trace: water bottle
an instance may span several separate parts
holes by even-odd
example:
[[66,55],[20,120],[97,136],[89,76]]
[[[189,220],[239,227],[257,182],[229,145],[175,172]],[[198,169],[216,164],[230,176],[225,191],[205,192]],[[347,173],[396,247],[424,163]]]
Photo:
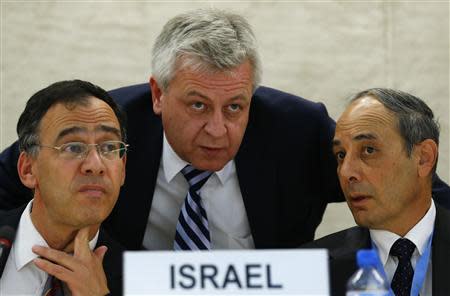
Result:
[[375,250],[359,250],[357,253],[357,263],[359,268],[350,278],[347,283],[347,291],[346,296],[389,296],[389,284],[386,278],[377,269],[377,254]]

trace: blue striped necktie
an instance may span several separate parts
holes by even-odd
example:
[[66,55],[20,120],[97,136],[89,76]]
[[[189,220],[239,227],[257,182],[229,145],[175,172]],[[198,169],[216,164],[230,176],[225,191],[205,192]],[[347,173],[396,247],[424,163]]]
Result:
[[181,209],[176,229],[174,245],[174,250],[209,250],[211,247],[211,243],[207,217],[206,213],[202,204],[201,198],[199,194],[201,188],[210,176],[211,176],[212,172],[198,170],[190,165],[188,165],[180,171],[189,183],[189,189],[183,205]]

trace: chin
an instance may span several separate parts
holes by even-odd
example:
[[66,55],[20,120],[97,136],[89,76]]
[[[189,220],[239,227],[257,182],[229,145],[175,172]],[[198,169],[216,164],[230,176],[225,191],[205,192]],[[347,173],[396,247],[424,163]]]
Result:
[[101,214],[103,213],[97,212],[93,212],[89,213],[85,213],[79,216],[78,217],[79,224],[84,227],[87,226],[98,224],[102,223],[106,218],[107,217]]
[[201,159],[199,160],[195,160],[191,161],[191,164],[196,168],[200,170],[209,171],[220,171],[227,164],[229,160],[223,161],[224,160],[210,159]]
[[355,218],[355,221],[357,225],[363,227],[373,229],[383,229],[381,228],[380,227],[381,223],[379,221],[371,219],[370,217],[365,217],[363,218],[358,218],[360,219]]
[[219,163],[221,164],[215,164],[207,163],[205,164],[201,164],[197,166],[194,163],[194,167],[195,167],[200,170],[208,171],[212,171],[215,172],[220,171],[224,167],[226,163],[225,164]]
[[357,213],[355,214],[353,214],[354,220],[357,225],[363,227],[369,227],[370,225],[369,220],[368,222],[367,217],[362,217],[362,215],[358,215]]

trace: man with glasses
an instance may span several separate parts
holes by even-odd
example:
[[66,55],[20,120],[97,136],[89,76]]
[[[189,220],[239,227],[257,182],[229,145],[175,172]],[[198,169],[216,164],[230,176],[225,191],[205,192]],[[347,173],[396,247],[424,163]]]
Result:
[[[110,93],[128,114],[129,142],[134,149],[127,159],[127,179],[121,190],[120,198],[104,225],[116,239],[128,249],[171,250],[178,246],[196,248],[220,249],[291,248],[312,240],[327,203],[341,199],[335,169],[335,162],[329,148],[334,125],[323,104],[314,103],[265,87],[259,87],[262,69],[254,35],[250,26],[242,16],[215,9],[191,11],[177,16],[168,21],[155,42],[152,59],[152,76],[149,83],[115,90]],[[17,181],[11,168],[17,153],[15,144],[0,155],[0,209],[7,209],[26,202],[24,190]],[[200,188],[198,207],[189,207],[188,191],[193,191],[182,171],[190,170],[211,172]],[[203,233],[205,239],[203,245],[193,234],[194,230],[186,224],[193,221],[207,221],[207,226],[196,223]],[[191,212],[192,208],[201,209],[203,220]]]
[[10,252],[0,278],[0,295],[61,295],[70,291],[71,295],[121,295],[122,270],[121,257],[122,247],[110,238],[100,225],[110,213],[115,204],[125,177],[126,150],[124,116],[116,104],[104,90],[88,82],[76,80],[55,83],[33,95],[19,119],[17,130],[19,138],[20,154],[17,167],[19,176],[23,184],[32,190],[33,198],[27,205],[0,215],[0,229],[7,227],[14,229]]
[[[104,225],[127,249],[171,250],[180,245],[184,247],[216,249],[291,248],[312,240],[328,202],[344,201],[336,175],[336,163],[330,149],[335,125],[323,104],[309,101],[271,88],[260,86],[262,68],[254,35],[249,24],[242,16],[215,9],[189,11],[170,19],[157,37],[152,53],[152,75],[149,83],[121,88],[110,92],[128,115],[129,139],[133,152],[127,159],[127,179],[120,193],[121,197]],[[0,209],[8,209],[27,202],[26,192],[15,173],[15,164],[17,157],[17,143],[0,153]],[[196,223],[203,231],[206,241],[201,245],[187,222],[200,221],[189,209],[188,191],[193,191],[183,171],[187,167],[212,172],[203,180],[197,200],[205,226]],[[448,205],[449,199],[444,196],[449,186],[438,181],[436,199]]]

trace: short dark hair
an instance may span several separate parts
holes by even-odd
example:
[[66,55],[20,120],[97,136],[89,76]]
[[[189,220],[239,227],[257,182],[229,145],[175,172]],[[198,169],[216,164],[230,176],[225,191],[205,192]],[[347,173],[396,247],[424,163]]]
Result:
[[[353,102],[363,97],[370,96],[377,100],[393,113],[397,120],[397,124],[399,132],[404,141],[405,148],[408,156],[410,156],[415,145],[427,139],[431,139],[435,141],[438,146],[439,142],[439,135],[440,131],[439,124],[435,118],[433,112],[424,101],[417,97],[402,91],[384,88],[374,88],[362,91],[353,96],[349,101]],[[437,162],[434,169],[435,170]]]
[[56,104],[61,103],[69,107],[72,106],[87,105],[91,96],[103,101],[110,106],[119,122],[122,141],[126,142],[126,118],[125,114],[105,90],[89,82],[80,80],[69,80],[54,83],[47,87],[35,93],[28,101],[24,110],[20,116],[17,126],[17,132],[19,139],[19,150],[35,155],[37,154],[36,144],[39,144],[39,128],[42,119],[50,108]]

